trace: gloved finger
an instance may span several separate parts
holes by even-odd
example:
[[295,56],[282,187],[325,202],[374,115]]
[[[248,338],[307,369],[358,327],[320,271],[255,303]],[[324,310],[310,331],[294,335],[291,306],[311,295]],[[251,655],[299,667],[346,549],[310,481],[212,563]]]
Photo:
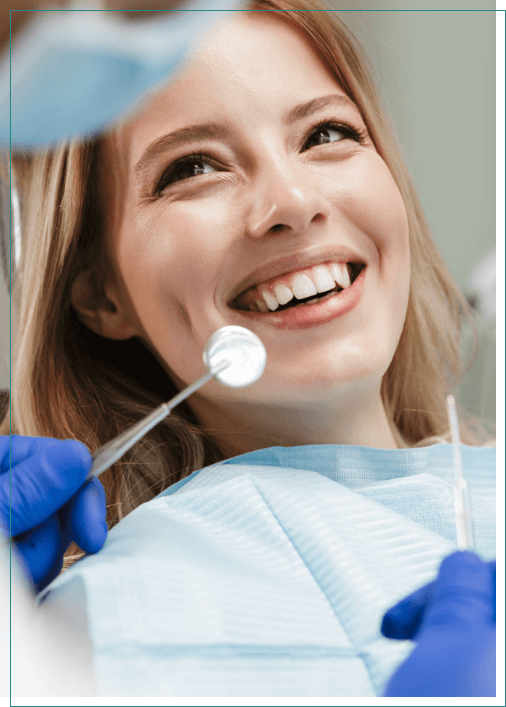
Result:
[[52,571],[59,562],[61,567],[64,550],[62,548],[63,543],[59,518],[54,514],[32,530],[22,535],[12,544],[25,575],[37,586],[47,578]]
[[435,583],[431,582],[417,590],[403,599],[385,613],[381,626],[381,633],[388,638],[400,640],[414,639],[416,637],[424,618],[425,612],[432,599],[433,588]]
[[60,529],[60,549],[52,565],[43,579],[35,584],[36,593],[39,593],[49,585],[61,572],[63,565],[63,558],[65,553],[71,544],[72,540],[68,531],[68,508],[71,502],[70,502],[65,505],[63,510],[61,509],[55,514],[59,521]]
[[63,504],[67,502],[84,483],[92,464],[92,460],[89,450],[82,444],[74,440],[58,440],[46,439],[43,445],[39,446],[37,452],[12,467],[12,474],[0,474],[0,513],[5,525],[9,525],[9,512],[11,512],[11,534],[16,536],[38,526],[41,522],[55,513]]
[[[415,648],[390,679],[383,696],[390,697],[495,697],[496,687],[495,626],[482,629],[444,630],[435,633],[423,632]],[[436,701],[422,704],[442,704]],[[463,704],[477,704],[468,702]]]
[[489,625],[493,622],[495,598],[495,589],[494,582],[495,576],[494,567],[483,561],[475,554],[471,552],[456,552],[444,559],[442,563],[433,589],[432,600],[425,613],[422,630],[433,628],[471,628],[481,625]]
[[492,603],[493,607],[492,622],[494,625],[496,622],[496,562],[495,560],[488,563],[489,570],[492,587],[493,596]]
[[105,491],[101,483],[97,478],[93,478],[81,488],[71,501],[69,516],[70,533],[73,540],[81,549],[88,553],[94,553],[101,549],[105,542],[108,530],[106,519],[106,498]]
[[[15,464],[12,458],[13,452],[11,444],[11,440],[16,436],[5,435],[1,435],[0,438],[0,474],[2,474],[9,471],[11,464]],[[25,438],[28,439],[36,439],[34,438]]]
[[17,435],[0,436],[0,474],[8,472],[10,467],[22,462],[39,453],[41,450],[55,442],[63,441],[52,438]]
[[60,531],[60,548],[55,557],[54,561],[43,578],[39,581],[35,583],[35,587],[37,594],[44,589],[59,575],[63,566],[63,558],[72,541],[70,530],[69,517],[69,513],[72,500],[71,500],[56,512],[55,516],[58,520]]
[[11,437],[8,435],[2,435],[0,438],[0,474],[1,474],[9,470],[11,462],[10,448],[11,444]]

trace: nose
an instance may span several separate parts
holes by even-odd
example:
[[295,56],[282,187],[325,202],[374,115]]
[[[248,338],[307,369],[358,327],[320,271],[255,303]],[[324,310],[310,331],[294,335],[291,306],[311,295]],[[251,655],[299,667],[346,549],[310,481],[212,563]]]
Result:
[[269,159],[258,169],[255,186],[253,190],[253,203],[247,222],[247,231],[249,236],[255,239],[278,233],[304,234],[311,223],[323,222],[327,220],[330,214],[330,204],[318,190],[309,177],[303,173],[299,166],[294,164],[289,158]]

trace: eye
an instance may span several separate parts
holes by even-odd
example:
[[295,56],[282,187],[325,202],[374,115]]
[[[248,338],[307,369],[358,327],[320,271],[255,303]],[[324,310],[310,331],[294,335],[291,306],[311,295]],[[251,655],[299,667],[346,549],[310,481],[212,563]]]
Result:
[[338,124],[332,121],[326,121],[314,127],[309,137],[304,144],[303,151],[312,147],[340,141],[348,139],[352,139],[356,142],[361,143],[365,141],[365,132],[360,132],[350,126],[342,124]]
[[168,186],[177,182],[197,177],[216,170],[211,164],[211,160],[207,156],[199,154],[192,154],[184,157],[178,160],[174,163],[165,171],[156,188],[158,194]]

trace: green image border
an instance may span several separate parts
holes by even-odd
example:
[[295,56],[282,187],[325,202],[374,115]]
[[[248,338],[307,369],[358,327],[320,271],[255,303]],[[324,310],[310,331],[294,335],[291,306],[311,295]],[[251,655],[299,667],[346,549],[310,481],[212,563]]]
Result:
[[[472,707],[491,705],[503,707],[505,703],[505,651],[504,630],[505,608],[504,604],[505,590],[504,560],[505,550],[505,520],[503,511],[497,522],[498,565],[497,570],[497,595],[500,599],[497,608],[497,691],[499,696],[494,698],[339,698],[144,698],[72,698],[0,697],[0,707],[68,707],[78,706],[87,707],[117,707],[169,705],[190,707],[204,705],[221,707],[230,706],[290,706],[345,705],[349,706],[384,705],[393,707],[397,705],[444,706]],[[497,279],[497,351],[502,364],[497,369],[498,404],[497,409],[497,465],[500,472],[497,476],[497,486],[503,509],[505,496],[505,447],[504,443],[506,428],[504,399],[505,387],[504,363],[505,359],[505,284],[506,272],[505,249],[505,78],[505,22],[506,0],[496,0],[496,24],[497,56],[496,60],[497,96],[497,250],[500,275]],[[12,335],[12,302],[10,302],[9,325]],[[8,390],[12,390],[10,378]],[[10,371],[12,350],[10,353]]]

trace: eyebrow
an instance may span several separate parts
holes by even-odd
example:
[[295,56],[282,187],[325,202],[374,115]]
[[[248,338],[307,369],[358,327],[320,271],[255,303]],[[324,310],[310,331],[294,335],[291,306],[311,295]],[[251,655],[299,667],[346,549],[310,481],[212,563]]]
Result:
[[[201,141],[208,139],[226,139],[231,134],[231,126],[227,123],[221,124],[211,123],[209,124],[195,125],[184,127],[164,136],[149,146],[135,166],[134,173],[137,178],[142,178],[143,174],[156,159],[170,148],[177,147],[184,144]],[[352,107],[358,111],[357,107],[353,101],[345,95],[337,94],[332,94],[320,97],[294,107],[284,113],[282,122],[287,126],[306,118],[324,108],[331,105]]]
[[351,107],[358,111],[356,104],[347,96],[340,94],[331,94],[316,98],[306,103],[296,106],[284,114],[283,121],[285,125],[290,125],[311,115],[328,106],[343,107]]

